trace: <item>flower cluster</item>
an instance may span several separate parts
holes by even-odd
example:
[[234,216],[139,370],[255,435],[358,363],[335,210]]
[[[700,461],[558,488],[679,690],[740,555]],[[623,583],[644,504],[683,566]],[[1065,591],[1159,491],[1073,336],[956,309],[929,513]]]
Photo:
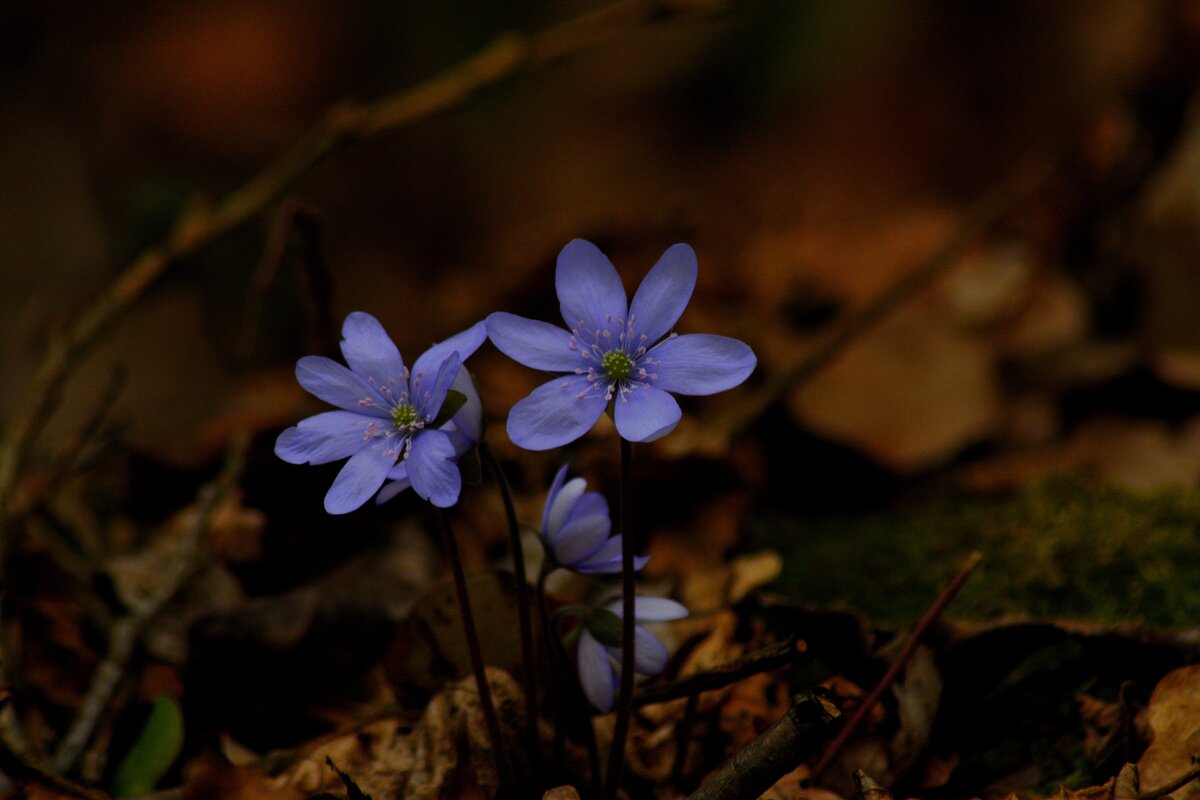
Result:
[[[336,408],[301,421],[278,436],[275,453],[289,463],[321,464],[348,459],[325,496],[325,510],[344,515],[373,498],[382,503],[410,487],[422,498],[443,509],[458,502],[462,481],[457,461],[482,439],[482,407],[477,389],[462,364],[489,338],[501,352],[529,367],[558,374],[511,408],[507,422],[509,437],[520,447],[540,451],[562,446],[582,437],[608,409],[622,438],[634,442],[650,442],[671,433],[682,417],[675,395],[708,395],[740,385],[756,367],[756,356],[745,343],[720,335],[672,333],[694,290],[697,274],[696,256],[688,244],[675,244],[662,255],[629,301],[617,270],[593,243],[574,239],[559,253],[556,270],[556,288],[565,328],[501,312],[430,348],[408,370],[395,345],[374,316],[356,311],[345,319],[341,349],[348,367],[325,357],[309,356],[297,362],[296,377],[303,388]],[[543,512],[541,531],[551,565],[589,574],[621,573],[623,536],[610,536],[612,525],[606,500],[578,477],[568,481],[564,465],[553,480]],[[587,612],[578,640],[577,661],[583,692],[598,710],[610,710],[619,683],[622,603],[618,601]],[[655,675],[667,665],[667,648],[640,623],[635,628],[633,662],[638,675]],[[681,604],[662,598],[638,597],[635,602],[637,623],[679,619],[688,613]],[[648,559],[637,557],[633,567],[639,571]]]

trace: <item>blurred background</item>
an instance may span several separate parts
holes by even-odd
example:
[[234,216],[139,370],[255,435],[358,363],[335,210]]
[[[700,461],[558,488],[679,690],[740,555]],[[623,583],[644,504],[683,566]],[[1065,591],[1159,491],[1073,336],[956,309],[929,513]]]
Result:
[[[407,358],[499,309],[554,320],[553,263],[560,248],[576,236],[597,242],[632,288],[672,242],[689,241],[700,258],[699,287],[678,328],[740,337],[757,350],[761,367],[744,389],[687,402],[680,431],[639,453],[641,517],[652,578],[677,581],[721,567],[743,549],[773,548],[775,588],[800,601],[849,603],[883,620],[911,621],[971,547],[987,549],[992,575],[964,594],[960,611],[987,618],[1013,612],[1186,625],[1200,611],[1197,483],[1200,479],[1200,205],[1200,5],[1182,0],[1097,0],[1058,2],[766,1],[692,5],[486,87],[456,109],[362,141],[318,165],[264,214],[171,267],[105,336],[75,374],[32,459],[31,474],[88,419],[117,364],[125,371],[104,466],[66,488],[57,513],[76,528],[103,530],[101,552],[120,552],[188,503],[239,428],[255,433],[244,484],[247,517],[231,530],[256,546],[226,553],[239,592],[267,597],[305,585],[382,538],[395,516],[416,516],[411,498],[334,521],[318,512],[335,468],[292,468],[270,454],[276,433],[320,407],[294,384],[295,359],[330,350],[344,314],[363,309],[379,317]],[[243,185],[339,104],[373,102],[449,69],[507,32],[532,33],[603,5],[581,1],[346,3],[333,0],[81,3],[8,0],[0,6],[0,419],[20,405],[45,345],[145,248],[162,241],[181,212]],[[502,432],[506,410],[543,379],[486,347],[470,362],[486,401],[494,444],[513,471],[525,519],[533,519],[561,454],[519,454]],[[61,706],[48,725],[61,725],[95,659],[95,630],[41,657],[74,662],[75,672],[29,678]],[[615,490],[613,432],[603,425],[569,454],[594,486]],[[480,490],[462,513],[479,533],[475,569],[504,548],[498,501]],[[883,308],[811,376],[796,365],[883,297]],[[889,303],[889,289],[907,280],[914,290]],[[29,603],[26,623],[55,614]],[[703,606],[711,583],[687,588]]]

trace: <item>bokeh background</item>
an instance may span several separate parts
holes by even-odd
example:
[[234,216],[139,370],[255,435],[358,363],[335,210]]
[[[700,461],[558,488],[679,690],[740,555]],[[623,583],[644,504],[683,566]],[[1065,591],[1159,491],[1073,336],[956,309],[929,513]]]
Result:
[[[362,689],[437,566],[412,497],[336,520],[320,513],[320,499],[337,469],[286,466],[270,453],[277,431],[320,409],[293,381],[295,358],[331,350],[341,318],[354,309],[376,314],[408,358],[498,309],[553,320],[555,255],[573,237],[590,238],[612,258],[631,290],[669,244],[686,240],[699,254],[700,283],[678,329],[734,335],[755,347],[761,367],[745,386],[720,397],[686,400],[680,430],[637,454],[638,535],[649,552],[652,585],[708,612],[765,581],[793,603],[846,603],[887,624],[911,622],[974,547],[988,558],[954,612],[976,620],[1023,616],[1188,627],[1200,612],[1200,322],[1200,5],[1184,0],[695,2],[669,2],[672,12],[484,88],[460,107],[360,142],[320,164],[266,213],[171,267],[110,329],[74,375],[28,466],[24,492],[89,416],[118,365],[125,376],[98,455],[29,524],[12,569],[26,718],[47,742],[65,730],[104,648],[103,586],[75,580],[51,543],[61,528],[82,536],[106,571],[131,551],[178,534],[178,519],[239,429],[254,434],[241,493],[215,542],[221,578],[186,601],[172,647],[156,645],[112,734],[116,753],[139,731],[145,703],[164,693],[186,698],[190,752],[219,731],[260,752],[297,744],[350,718],[345,693]],[[238,188],[340,104],[373,102],[438,75],[508,32],[532,33],[601,6],[582,0],[368,2],[237,0],[84,3],[10,0],[0,4],[0,420],[12,419],[46,346],[145,248],[162,241],[181,212]],[[493,443],[510,469],[524,519],[533,520],[562,454],[520,454],[502,432],[507,409],[543,379],[486,347],[470,362],[486,401]],[[951,695],[995,701],[988,714],[1050,705],[1036,686],[1018,703],[978,681],[980,663],[1016,671],[1033,646],[1006,642],[947,669]],[[1146,694],[1179,651],[1149,663],[1126,640],[1110,674],[1070,673],[1052,739],[1080,727],[1071,696],[1085,683],[1109,699],[1136,669]],[[471,488],[460,512],[473,572],[504,553],[501,507],[490,491]],[[567,454],[592,485],[614,496],[616,444],[605,422]],[[906,279],[912,289],[848,338],[817,372],[796,371],[809,355]],[[961,796],[1053,749],[1033,744],[1002,765],[966,763],[946,796]],[[944,754],[1011,742],[1023,719],[979,733],[933,735]],[[1025,784],[1060,777],[1077,762],[1061,753]],[[389,663],[394,688],[424,675],[428,667]],[[300,208],[307,228],[280,228],[281,210]],[[1086,649],[1065,662],[1111,665]],[[1054,624],[1037,635],[1066,638]]]

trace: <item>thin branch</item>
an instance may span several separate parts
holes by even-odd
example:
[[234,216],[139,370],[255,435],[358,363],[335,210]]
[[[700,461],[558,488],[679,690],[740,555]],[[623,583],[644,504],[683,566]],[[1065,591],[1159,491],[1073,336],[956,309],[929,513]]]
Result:
[[938,618],[982,560],[982,554],[974,552],[966,560],[960,570],[921,617],[907,638],[900,652],[890,665],[884,675],[851,716],[845,726],[825,751],[811,773],[815,778],[825,771],[841,751],[870,711],[897,678],[915,651],[922,636]]
[[790,709],[755,740],[737,753],[695,792],[689,796],[689,800],[750,800],[759,796],[786,774],[794,769],[811,752],[821,745],[842,724],[843,718],[834,705],[822,693],[814,692],[799,695]]
[[215,480],[203,487],[197,495],[195,520],[182,538],[153,593],[114,624],[109,633],[107,654],[94,674],[86,696],[71,726],[53,756],[52,765],[55,773],[64,774],[73,768],[89,743],[120,682],[142,636],[158,614],[174,597],[196,571],[203,549],[203,540],[221,501],[236,486],[242,471],[248,439],[245,435],[235,438],[222,470]]
[[215,204],[193,202],[177,219],[165,241],[144,251],[48,346],[19,410],[8,422],[0,448],[0,527],[6,523],[16,481],[45,422],[58,406],[66,382],[73,369],[106,330],[170,267],[259,215],[319,163],[360,140],[408,126],[465,104],[480,90],[525,70],[548,64],[595,43],[665,18],[699,17],[731,8],[729,0],[622,0],[531,35],[506,34],[456,66],[412,88],[367,105],[342,104],[331,109],[319,123],[292,148],[250,180]]
[[[26,480],[11,508],[10,521],[38,511],[54,497],[61,484],[93,461],[95,454],[93,444],[105,427],[106,422],[121,393],[127,384],[127,369],[118,363],[111,370],[105,387],[98,396],[92,411],[75,433],[60,448],[43,474],[38,474],[31,480]],[[89,450],[93,450],[92,458],[87,458]]]
[[260,325],[264,295],[275,281],[286,260],[293,237],[299,239],[300,251],[299,263],[308,309],[311,343],[318,353],[336,351],[339,337],[332,310],[333,280],[323,255],[321,240],[322,219],[318,209],[293,196],[283,201],[272,220],[264,250],[252,282],[252,289],[245,307],[242,335],[239,344],[243,358],[252,353]]
[[797,649],[795,637],[790,636],[787,640],[752,651],[737,659],[677,680],[640,687],[635,693],[633,703],[637,707],[671,701],[726,687],[754,675],[793,665],[806,656]]
[[1054,172],[1055,164],[1050,161],[1038,161],[1020,169],[992,188],[967,209],[955,230],[936,252],[860,309],[856,310],[834,325],[828,335],[795,362],[769,377],[757,391],[747,392],[740,401],[727,407],[704,425],[691,437],[678,437],[673,446],[680,450],[716,445],[725,445],[789,392],[808,381],[836,359],[856,338],[880,322],[957,263],[970,245],[1043,187]]

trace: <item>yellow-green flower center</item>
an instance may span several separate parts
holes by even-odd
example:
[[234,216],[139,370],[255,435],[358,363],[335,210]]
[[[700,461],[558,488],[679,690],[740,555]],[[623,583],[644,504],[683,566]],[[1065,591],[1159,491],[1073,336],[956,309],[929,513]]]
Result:
[[392,408],[392,415],[396,428],[402,430],[407,430],[416,422],[418,417],[416,409],[412,406],[408,405],[399,405]]
[[623,380],[628,378],[633,368],[633,362],[623,351],[617,350],[612,350],[605,354],[602,360],[602,364],[608,376],[615,380]]

